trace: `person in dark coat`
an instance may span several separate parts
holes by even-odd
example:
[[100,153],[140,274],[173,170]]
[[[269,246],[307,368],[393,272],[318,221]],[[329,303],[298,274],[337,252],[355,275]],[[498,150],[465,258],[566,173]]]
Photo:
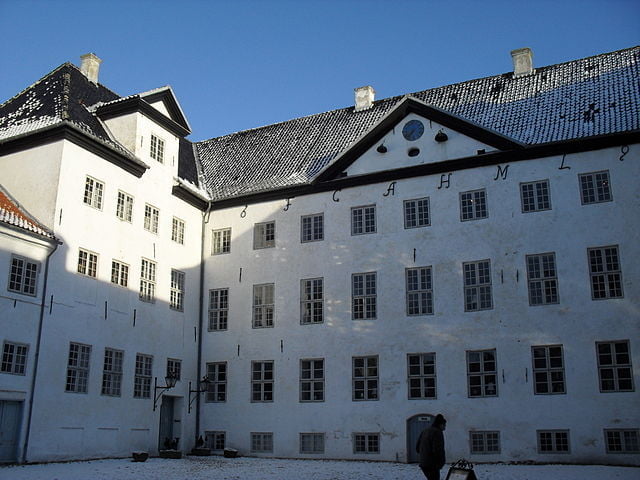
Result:
[[439,413],[430,426],[422,431],[419,437],[416,448],[419,455],[419,465],[427,480],[440,480],[440,471],[446,462],[445,457],[444,437],[443,432],[446,427],[446,419]]

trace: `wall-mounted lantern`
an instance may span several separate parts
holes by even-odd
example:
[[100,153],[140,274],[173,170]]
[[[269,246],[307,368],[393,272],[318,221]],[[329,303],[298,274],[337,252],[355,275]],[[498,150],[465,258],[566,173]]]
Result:
[[[166,382],[165,386],[159,386],[157,383],[157,377],[154,377],[154,398],[153,411],[155,411],[157,406],[158,401],[165,391],[175,387],[178,377],[173,371],[170,371],[165,378],[165,382]],[[160,392],[158,393],[158,389]]]
[[[197,397],[201,393],[208,391],[208,386],[211,382],[207,376],[204,376],[198,383],[198,388],[194,390],[191,388],[193,383],[189,382],[189,396],[188,413],[192,412],[191,411],[191,406],[193,402]],[[192,394],[194,394],[193,396],[192,398]]]

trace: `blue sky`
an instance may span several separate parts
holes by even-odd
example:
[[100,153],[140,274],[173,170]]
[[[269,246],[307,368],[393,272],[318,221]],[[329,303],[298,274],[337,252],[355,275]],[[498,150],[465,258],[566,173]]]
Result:
[[9,98],[68,60],[78,66],[81,53],[93,52],[103,59],[99,81],[122,96],[171,84],[193,128],[191,140],[200,140],[351,105],[355,86],[373,85],[377,99],[511,71],[510,50],[527,46],[534,51],[534,66],[545,66],[640,44],[640,0],[465,0],[367,0],[304,0],[166,1],[76,0],[60,1],[0,0],[0,29],[4,41],[0,43],[0,103]]

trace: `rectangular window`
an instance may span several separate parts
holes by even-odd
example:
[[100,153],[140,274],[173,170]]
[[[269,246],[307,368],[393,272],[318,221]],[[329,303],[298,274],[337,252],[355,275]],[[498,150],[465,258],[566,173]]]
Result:
[[320,402],[324,401],[324,359],[302,359],[300,362],[300,402]]
[[254,249],[258,249],[269,248],[275,247],[275,221],[269,221],[271,222],[259,223],[254,225]]
[[555,345],[553,346],[536,346],[532,347],[533,370],[534,380],[534,394],[565,394],[565,379],[563,355],[563,349],[562,345]]
[[497,373],[496,350],[472,351],[466,351],[467,360],[468,392],[468,397],[484,397],[497,396]]
[[28,350],[28,345],[24,344],[7,341],[5,341],[3,345],[2,361],[0,370],[2,373],[6,373],[18,375],[25,375]]
[[464,279],[465,305],[465,312],[491,309],[493,307],[492,302],[492,288],[490,264],[490,260],[482,260],[482,261],[463,263]]
[[208,402],[219,403],[226,402],[227,384],[227,362],[216,362],[214,363],[207,363],[207,376],[210,382],[208,383],[205,397],[205,401]]
[[185,281],[185,273],[172,269],[171,272],[170,300],[170,308],[180,311],[184,310]]
[[581,192],[581,200],[583,205],[613,201],[610,186],[609,175],[609,171],[600,171],[598,172],[588,173],[579,175],[580,188]]
[[151,134],[150,149],[150,157],[156,160],[160,163],[164,163],[164,150],[165,144],[164,140],[153,134]]
[[313,279],[305,279],[301,280],[301,324],[308,324],[323,323],[323,278],[315,278]]
[[98,254],[81,248],[79,250],[77,272],[84,275],[95,278],[97,275],[97,270]]
[[139,295],[140,300],[148,302],[152,302],[155,300],[156,280],[156,263],[152,261],[143,258],[141,262],[140,290]]
[[499,432],[495,431],[472,431],[470,434],[470,438],[471,454],[491,454],[500,453],[500,443]]
[[251,402],[273,402],[274,386],[274,361],[252,361],[252,379],[251,383],[252,387],[252,393]]
[[432,275],[432,268],[429,266],[426,267],[406,268],[406,309],[407,315],[413,316],[422,315],[429,315],[433,314],[433,298]]
[[374,205],[355,207],[351,209],[351,234],[354,235],[370,234],[376,232],[376,206]]
[[548,180],[543,180],[534,182],[522,183],[520,184],[522,207],[522,211],[523,213],[547,210],[551,209],[549,184]]
[[134,385],[134,398],[151,398],[151,387],[152,371],[153,357],[149,355],[137,353],[136,356],[135,370]]
[[424,197],[424,198],[408,200],[404,201],[404,227],[405,229],[429,226],[430,224],[429,201],[429,197]]
[[604,429],[605,434],[606,448],[607,453],[640,453],[640,429]]
[[376,309],[377,303],[376,272],[370,272],[366,273],[352,274],[352,319],[375,319],[377,313]]
[[592,299],[596,300],[612,298],[619,298],[623,296],[621,270],[617,246],[605,246],[605,247],[588,248],[590,274],[592,294]]
[[300,454],[324,454],[325,433],[300,433]]
[[224,451],[226,444],[226,432],[222,431],[206,431],[205,436],[207,448],[211,449],[213,451]]
[[380,453],[380,437],[379,433],[354,433],[353,437],[353,441],[354,453],[359,454],[376,454]]
[[251,453],[273,453],[273,433],[267,432],[251,432]]
[[435,368],[436,354],[434,353],[407,354],[408,370],[408,399],[436,399],[436,372]]
[[177,217],[173,217],[172,222],[172,227],[171,240],[177,243],[182,245],[184,244],[185,222]]
[[216,255],[230,253],[231,228],[224,228],[226,229],[212,230],[212,247],[211,254]]
[[208,311],[209,319],[209,331],[218,331],[227,330],[228,326],[228,310],[229,288],[223,288],[221,289],[213,289],[209,290],[209,307]]
[[274,323],[274,284],[253,285],[253,328],[264,328],[273,327]]
[[123,351],[109,348],[105,348],[103,369],[102,386],[101,395],[116,396],[121,396],[121,388],[123,365]]
[[545,253],[545,254],[526,255],[529,298],[529,303],[533,306],[537,305],[556,304],[559,302],[558,295],[558,287],[557,274],[555,264],[555,253]]
[[181,378],[181,360],[179,359],[167,358],[167,363],[166,376],[173,376],[178,382]]
[[475,220],[480,219],[487,218],[488,214],[486,195],[486,191],[482,189],[473,191],[463,192],[460,195],[460,201],[461,221]]
[[97,209],[101,210],[102,208],[104,188],[104,183],[100,181],[89,176],[86,176],[84,196],[83,200],[85,204]]
[[37,276],[39,268],[39,264],[25,258],[13,255],[12,256],[12,261],[9,275],[8,290],[17,293],[35,296],[37,292]]
[[116,216],[121,220],[129,222],[132,222],[132,218],[133,206],[134,198],[130,195],[122,191],[118,191],[117,201]]
[[323,214],[324,213],[301,216],[301,242],[303,243],[307,242],[322,241],[324,238],[324,219]]
[[537,430],[538,449],[538,453],[542,454],[553,453],[569,453],[569,430]]
[[598,360],[598,364],[600,387],[600,392],[615,392],[634,391],[633,376],[630,348],[628,339],[623,341],[605,342],[597,342],[596,345]]
[[78,393],[87,393],[88,389],[88,381],[90,360],[91,346],[77,343],[70,342],[67,373],[66,380],[66,387],[64,391]]
[[365,357],[352,357],[352,370],[353,374],[352,381],[353,388],[352,399],[355,401],[378,400],[378,384],[379,380],[378,361],[378,356],[369,356]]
[[145,204],[144,225],[144,229],[155,234],[159,233],[158,232],[159,216],[159,209],[149,204]]
[[128,287],[129,266],[119,261],[114,259],[112,262],[111,279],[111,283],[124,287]]

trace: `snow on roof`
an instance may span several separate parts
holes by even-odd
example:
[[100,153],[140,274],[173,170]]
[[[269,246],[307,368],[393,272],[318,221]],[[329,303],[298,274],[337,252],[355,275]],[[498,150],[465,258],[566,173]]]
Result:
[[23,210],[0,188],[0,222],[31,232],[50,239],[56,239],[52,232],[32,218]]

